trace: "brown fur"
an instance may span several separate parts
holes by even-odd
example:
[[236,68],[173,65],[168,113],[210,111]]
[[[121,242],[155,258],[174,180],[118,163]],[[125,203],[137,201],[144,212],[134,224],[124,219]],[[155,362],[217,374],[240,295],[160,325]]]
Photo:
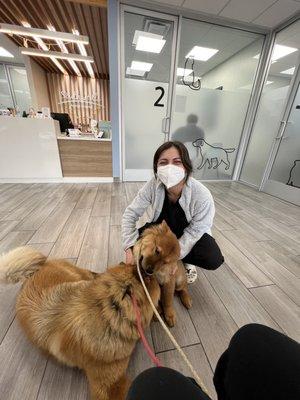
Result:
[[136,261],[139,257],[140,264],[144,271],[149,274],[153,274],[157,279],[162,288],[162,296],[161,300],[162,310],[167,323],[171,327],[175,325],[176,321],[176,317],[173,302],[175,290],[178,293],[183,304],[187,308],[192,307],[192,301],[188,291],[187,280],[185,270],[183,264],[179,259],[180,251],[179,243],[175,235],[170,229],[164,220],[161,224],[152,226],[144,230],[140,238],[134,247],[134,254]]
[[[29,272],[33,275],[26,279],[17,299],[16,310],[18,318],[29,339],[43,351],[65,364],[83,369],[88,377],[92,400],[124,400],[128,389],[128,381],[125,375],[130,356],[139,337],[136,327],[136,318],[130,295],[132,291],[135,295],[141,311],[143,328],[146,328],[150,323],[153,313],[137,275],[136,267],[129,265],[118,265],[101,274],[96,274],[84,269],[79,268],[63,260],[47,260],[39,253],[27,247],[16,249],[0,258],[0,279],[7,281],[16,281],[16,275],[20,281]],[[154,277],[147,277],[145,281],[154,303],[159,304],[160,288]],[[14,272],[14,259],[16,263],[17,276]],[[19,262],[23,256],[23,264]]]

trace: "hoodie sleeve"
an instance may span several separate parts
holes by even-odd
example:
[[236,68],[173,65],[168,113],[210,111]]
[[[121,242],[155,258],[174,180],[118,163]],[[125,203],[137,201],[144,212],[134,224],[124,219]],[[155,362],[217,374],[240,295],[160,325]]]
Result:
[[122,239],[123,249],[125,250],[134,245],[137,240],[139,236],[138,231],[136,225],[139,219],[143,214],[147,208],[153,201],[154,185],[154,179],[151,179],[140,189],[137,195],[129,206],[125,210],[122,220]]
[[213,199],[211,195],[204,201],[199,203],[195,208],[195,212],[189,225],[184,229],[184,234],[179,238],[180,248],[180,259],[184,258],[191,250],[197,241],[202,237],[204,233],[210,231],[213,224],[213,220],[215,212],[215,208]]

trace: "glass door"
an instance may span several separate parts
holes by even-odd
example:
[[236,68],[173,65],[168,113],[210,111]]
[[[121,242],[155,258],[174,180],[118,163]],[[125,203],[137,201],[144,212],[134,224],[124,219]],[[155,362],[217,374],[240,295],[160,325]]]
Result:
[[182,141],[188,149],[193,163],[195,178],[203,180],[230,180],[234,169],[235,161],[252,91],[253,85],[264,40],[264,36],[250,32],[184,18],[182,18],[178,59],[176,88],[174,110],[171,127],[171,139]]
[[[296,74],[299,63],[300,35],[300,19],[277,33],[272,51],[268,68],[268,73],[266,78],[254,124],[243,163],[240,179],[244,182],[262,189],[268,179],[274,158],[280,141],[280,137],[284,130],[284,125],[287,120],[296,90],[295,81],[297,81]],[[290,124],[286,128],[291,128]]]
[[300,95],[299,72],[297,80],[295,83],[295,90],[292,92],[290,102],[291,106],[288,106],[286,112],[286,118],[281,123],[281,127],[278,134],[270,161],[270,165],[272,164],[269,176],[263,188],[263,190],[270,194],[274,195],[298,205],[300,205]]
[[122,64],[121,68],[122,84],[122,123],[123,181],[146,181],[152,176],[152,160],[155,151],[160,144],[169,139],[173,77],[177,27],[177,17],[135,8],[128,6],[122,6],[122,30],[121,53]]

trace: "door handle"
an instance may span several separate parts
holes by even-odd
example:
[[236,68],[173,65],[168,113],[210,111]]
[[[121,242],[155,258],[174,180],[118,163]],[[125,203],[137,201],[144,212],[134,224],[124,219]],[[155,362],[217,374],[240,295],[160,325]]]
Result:
[[287,124],[287,121],[285,120],[281,120],[283,121],[280,121],[281,126],[280,129],[279,134],[276,138],[275,136],[275,140],[280,140],[282,138],[285,128]]
[[276,138],[275,136],[275,140],[286,139],[287,137],[288,136],[283,136],[284,134],[285,129],[287,124],[292,124],[293,122],[294,121],[289,121],[283,120],[279,122],[281,123],[281,127],[279,135]]
[[162,132],[165,133],[169,133],[170,123],[170,117],[164,117],[162,120]]

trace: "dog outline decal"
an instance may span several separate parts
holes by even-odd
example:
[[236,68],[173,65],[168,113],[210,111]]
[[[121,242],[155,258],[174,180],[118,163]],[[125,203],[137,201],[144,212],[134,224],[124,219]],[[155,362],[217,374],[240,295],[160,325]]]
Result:
[[[208,166],[208,169],[217,169],[221,163],[225,163],[225,170],[228,170],[230,167],[230,161],[228,155],[236,150],[235,148],[223,148],[218,146],[214,146],[210,144],[203,139],[197,139],[192,143],[194,147],[199,148],[202,160],[201,159],[201,164],[197,168],[198,170],[202,169],[207,162]],[[206,145],[211,153],[212,152],[211,156],[204,155],[203,148]]]
[[300,186],[298,186],[295,178],[296,178],[296,167],[298,162],[300,168],[300,160],[295,160],[292,167],[291,168],[289,174],[289,178],[287,184],[288,185],[295,187],[300,188]]

